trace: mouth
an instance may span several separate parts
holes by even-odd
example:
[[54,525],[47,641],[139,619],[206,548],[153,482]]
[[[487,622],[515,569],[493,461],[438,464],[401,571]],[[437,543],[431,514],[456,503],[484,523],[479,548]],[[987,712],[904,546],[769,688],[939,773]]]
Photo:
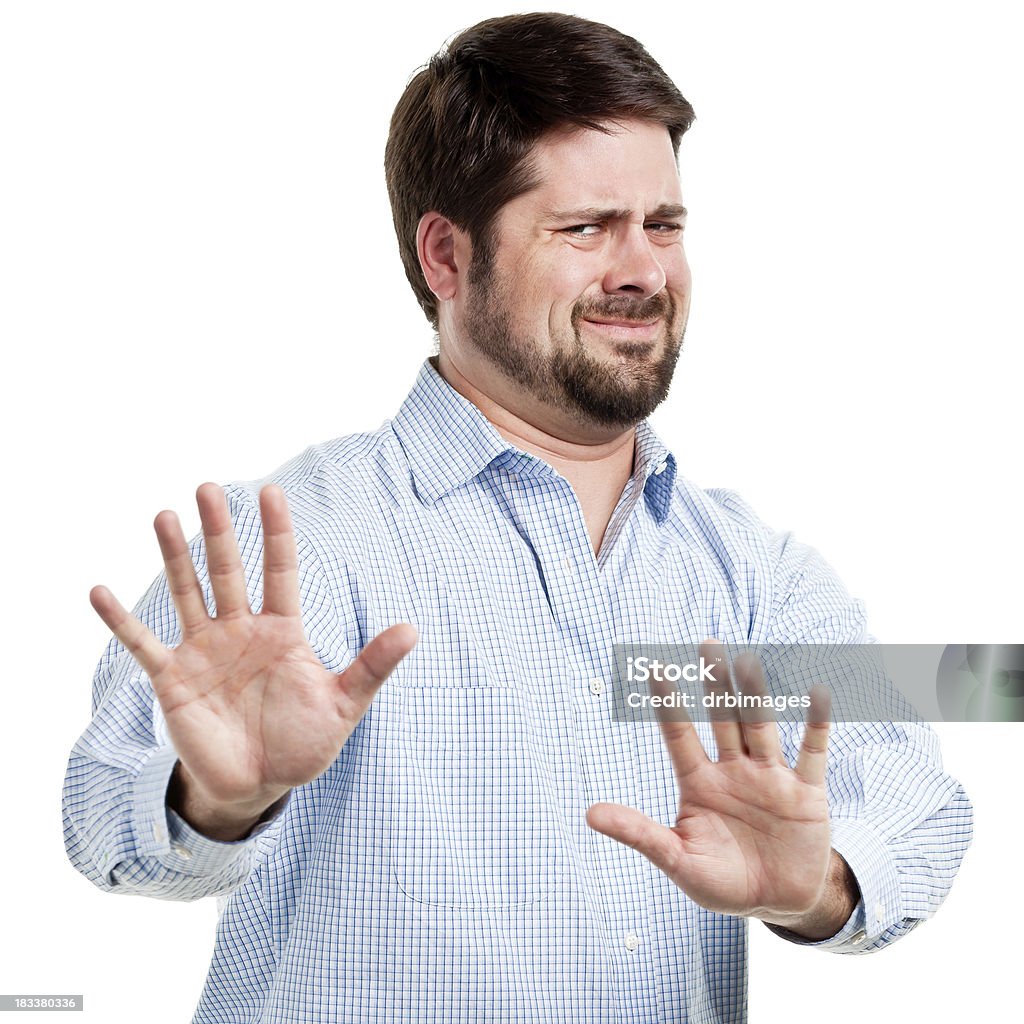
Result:
[[642,321],[619,319],[597,319],[585,318],[583,322],[600,333],[612,338],[624,340],[633,340],[650,339],[656,336],[661,326],[662,318],[658,317],[650,320]]

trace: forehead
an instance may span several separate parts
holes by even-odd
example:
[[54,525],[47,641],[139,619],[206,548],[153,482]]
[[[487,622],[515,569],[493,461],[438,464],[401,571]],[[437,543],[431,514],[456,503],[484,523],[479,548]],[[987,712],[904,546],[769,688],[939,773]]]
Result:
[[560,130],[544,136],[532,149],[530,160],[539,185],[510,203],[538,210],[571,208],[575,206],[609,205],[629,208],[641,200],[646,208],[681,202],[681,185],[669,131],[662,125],[643,121],[627,120],[609,124],[609,132],[586,129]]

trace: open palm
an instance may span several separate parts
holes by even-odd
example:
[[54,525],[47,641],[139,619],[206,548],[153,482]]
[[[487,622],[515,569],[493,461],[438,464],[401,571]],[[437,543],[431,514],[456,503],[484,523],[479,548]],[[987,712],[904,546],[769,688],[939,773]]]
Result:
[[[714,713],[713,726],[719,760],[710,761],[691,721],[660,711],[662,733],[672,761],[679,792],[679,811],[672,827],[661,825],[633,808],[612,804],[594,804],[587,812],[590,826],[642,852],[694,901],[715,912],[757,917],[782,923],[806,913],[820,900],[830,863],[830,829],[825,784],[829,705],[827,691],[819,687],[812,689],[808,722],[796,767],[792,770],[783,759],[775,720],[744,721],[734,712]],[[757,659],[738,659],[734,670],[742,693],[754,694],[766,692]],[[721,646],[710,641],[700,646],[706,662],[715,661],[715,690],[730,688],[728,669],[720,656]]]
[[375,638],[340,676],[322,666],[304,635],[299,601],[296,547],[284,492],[270,484],[259,493],[264,539],[263,608],[258,615],[250,610],[244,572],[222,489],[206,483],[196,491],[217,615],[209,614],[178,518],[171,512],[160,512],[154,523],[183,637],[179,646],[169,650],[104,587],[95,587],[89,596],[96,611],[148,675],[164,715],[170,738],[193,788],[206,807],[230,809],[237,819],[260,812],[294,787],[313,780],[332,763],[385,679],[416,642],[416,630],[408,624],[395,625]]

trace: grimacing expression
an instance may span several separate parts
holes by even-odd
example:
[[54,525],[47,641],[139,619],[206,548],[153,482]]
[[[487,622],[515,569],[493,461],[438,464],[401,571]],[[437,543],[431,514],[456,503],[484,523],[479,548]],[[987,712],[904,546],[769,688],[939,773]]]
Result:
[[497,245],[476,250],[469,270],[463,331],[468,341],[511,380],[537,398],[584,421],[606,427],[630,427],[648,416],[666,398],[682,345],[689,308],[690,276],[682,246],[683,210],[674,155],[667,131],[659,125],[627,120],[611,134],[587,130],[545,137],[532,153],[541,184],[501,209],[492,233]]

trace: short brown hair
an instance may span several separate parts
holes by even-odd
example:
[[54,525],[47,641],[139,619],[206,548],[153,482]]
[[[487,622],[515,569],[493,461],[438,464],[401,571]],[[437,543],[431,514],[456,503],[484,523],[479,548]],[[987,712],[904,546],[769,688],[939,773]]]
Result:
[[612,119],[637,118],[665,125],[677,155],[680,139],[694,119],[694,111],[659,65],[638,41],[608,26],[564,14],[534,13],[487,19],[459,34],[410,80],[392,115],[385,155],[386,178],[400,250],[407,277],[424,312],[436,330],[438,326],[437,301],[424,279],[417,255],[416,234],[420,217],[434,209],[468,234],[473,248],[473,264],[489,262],[493,249],[492,225],[501,206],[537,185],[527,157],[540,136],[556,128],[571,127],[605,130]]

